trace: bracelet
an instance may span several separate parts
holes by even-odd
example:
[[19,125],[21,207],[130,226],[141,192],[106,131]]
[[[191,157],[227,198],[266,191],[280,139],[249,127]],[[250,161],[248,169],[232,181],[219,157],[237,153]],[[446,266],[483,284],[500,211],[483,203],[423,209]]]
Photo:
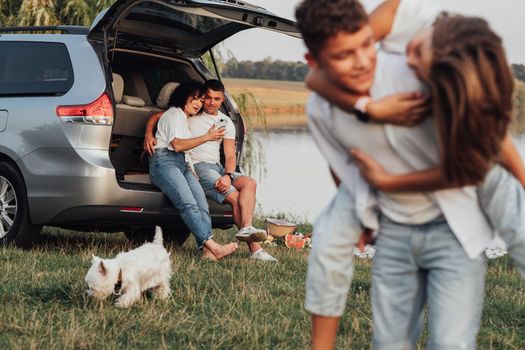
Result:
[[360,121],[365,123],[369,122],[371,118],[369,114],[367,112],[367,107],[370,102],[372,102],[372,99],[368,96],[361,96],[356,102],[354,106],[354,110],[356,118]]

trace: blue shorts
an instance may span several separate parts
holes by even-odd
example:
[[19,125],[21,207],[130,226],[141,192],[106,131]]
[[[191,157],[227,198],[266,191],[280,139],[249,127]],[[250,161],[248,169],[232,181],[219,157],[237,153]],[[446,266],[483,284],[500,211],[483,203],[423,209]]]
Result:
[[224,167],[220,164],[203,162],[200,162],[194,165],[200,183],[207,197],[218,203],[222,204],[229,195],[237,190],[233,185],[233,183],[239,176],[245,176],[237,172],[233,172],[232,184],[229,189],[226,193],[220,193],[215,187],[215,182],[221,177],[225,175],[225,171]]

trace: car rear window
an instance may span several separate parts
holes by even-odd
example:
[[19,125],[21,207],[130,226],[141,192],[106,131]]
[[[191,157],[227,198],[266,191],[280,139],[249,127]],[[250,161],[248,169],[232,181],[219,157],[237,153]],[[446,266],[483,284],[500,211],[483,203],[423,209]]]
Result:
[[145,2],[145,3],[135,6],[126,18],[126,20],[153,23],[171,28],[180,30],[186,33],[199,34],[205,34],[222,27],[223,27],[231,22],[229,21],[221,19],[203,16],[199,14],[194,14],[171,10],[165,6],[151,2]]
[[69,54],[65,45],[60,43],[26,42],[16,42],[0,42],[0,95],[6,96],[19,95],[63,95],[70,89],[73,84],[73,71]]

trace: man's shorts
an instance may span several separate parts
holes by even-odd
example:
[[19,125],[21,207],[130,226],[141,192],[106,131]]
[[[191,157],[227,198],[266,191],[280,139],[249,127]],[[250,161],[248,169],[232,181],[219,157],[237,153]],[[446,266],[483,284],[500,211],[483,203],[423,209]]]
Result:
[[224,167],[220,164],[203,162],[200,162],[194,165],[200,183],[207,197],[218,203],[223,203],[228,196],[237,189],[233,186],[233,183],[239,176],[245,176],[237,172],[233,172],[233,177],[232,184],[229,189],[226,193],[221,193],[215,188],[215,184],[217,180],[221,177],[225,175],[225,171]]

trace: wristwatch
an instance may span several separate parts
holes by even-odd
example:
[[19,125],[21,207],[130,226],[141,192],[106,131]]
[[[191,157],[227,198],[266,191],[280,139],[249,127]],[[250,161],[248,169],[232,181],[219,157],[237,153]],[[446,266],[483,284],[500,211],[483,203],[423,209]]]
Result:
[[370,102],[372,102],[372,99],[368,96],[361,96],[356,102],[354,106],[354,112],[357,119],[362,122],[367,123],[371,120],[370,116],[367,112],[367,107]]
[[231,172],[226,172],[225,175],[229,176],[232,181],[234,180],[234,174]]

